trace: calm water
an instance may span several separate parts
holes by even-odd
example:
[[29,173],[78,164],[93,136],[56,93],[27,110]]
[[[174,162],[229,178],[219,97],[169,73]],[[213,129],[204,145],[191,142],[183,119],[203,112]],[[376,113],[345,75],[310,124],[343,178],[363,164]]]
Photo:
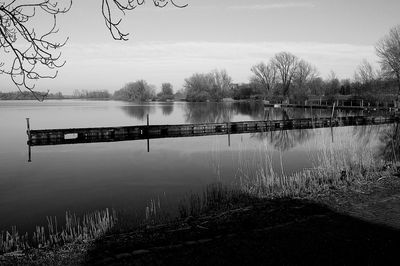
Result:
[[[31,129],[138,125],[145,124],[146,115],[150,114],[150,124],[166,124],[276,119],[310,117],[310,111],[298,110],[264,109],[262,105],[253,103],[228,103],[224,104],[208,103],[159,103],[139,104],[111,101],[89,101],[63,100],[40,103],[32,101],[0,101],[0,230],[7,229],[12,225],[17,225],[20,230],[31,230],[35,224],[46,224],[46,216],[62,216],[66,210],[80,214],[94,210],[109,207],[141,213],[152,198],[163,195],[172,207],[187,193],[201,190],[205,185],[215,182],[222,182],[229,185],[237,184],[238,168],[238,160],[253,162],[260,149],[268,150],[273,156],[274,167],[287,174],[312,166],[308,154],[315,148],[315,141],[320,138],[331,138],[331,129],[326,129],[233,135],[229,147],[227,136],[217,136],[150,140],[150,154],[147,150],[146,141],[136,141],[32,147],[32,162],[28,163],[28,153],[25,117],[31,118]],[[380,126],[371,128],[358,128],[334,129],[335,140],[351,135],[355,140],[366,139],[370,141],[379,139]],[[322,111],[317,110],[312,115],[330,116],[330,110]]]

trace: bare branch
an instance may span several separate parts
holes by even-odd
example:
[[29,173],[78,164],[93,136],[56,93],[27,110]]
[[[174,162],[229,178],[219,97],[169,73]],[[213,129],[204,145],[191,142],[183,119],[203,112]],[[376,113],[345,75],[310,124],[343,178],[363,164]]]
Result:
[[398,93],[397,100],[400,100],[400,25],[397,25],[390,30],[388,34],[377,43],[375,47],[376,53],[380,60],[381,68],[383,73],[386,77],[395,78],[397,82],[398,86]]
[[[72,0],[68,4],[63,7],[59,6],[58,1],[54,2],[47,0],[34,1],[29,3],[21,3],[15,0],[7,4],[0,2],[0,51],[6,55],[0,65],[0,74],[10,75],[12,81],[21,93],[23,89],[30,91],[40,102],[48,93],[43,94],[34,91],[35,86],[34,81],[41,79],[52,79],[56,77],[58,73],[57,69],[63,66],[65,62],[58,63],[62,54],[56,51],[67,43],[68,37],[65,41],[58,43],[50,39],[52,35],[58,32],[57,25],[57,15],[67,13],[70,9],[72,5]],[[37,14],[37,10],[45,14],[49,15],[53,22],[51,28],[39,36],[30,20]],[[46,74],[46,69],[50,70],[51,73]]]
[[[115,16],[114,11],[118,11],[124,15],[126,11],[130,11],[135,9],[139,6],[144,5],[146,0],[102,0],[102,14],[104,18],[105,24],[108,29],[115,40],[120,40],[127,41],[129,33],[123,33],[119,27],[122,20],[121,18],[115,19],[114,16]],[[184,8],[188,6],[188,4],[180,5],[176,4],[174,0],[152,0],[155,7],[163,8],[170,4],[177,8]]]

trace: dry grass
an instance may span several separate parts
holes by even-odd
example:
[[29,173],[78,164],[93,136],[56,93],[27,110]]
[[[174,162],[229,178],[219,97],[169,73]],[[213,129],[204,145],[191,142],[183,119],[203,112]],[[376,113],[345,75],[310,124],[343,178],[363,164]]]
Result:
[[266,144],[254,152],[253,156],[239,156],[238,161],[238,169],[236,177],[242,190],[252,195],[263,197],[295,197],[319,193],[328,189],[339,188],[345,186],[355,186],[367,182],[373,178],[385,162],[377,160],[375,156],[373,143],[368,141],[357,139],[348,127],[340,131],[340,138],[332,142],[330,134],[326,131],[319,131],[320,135],[312,142],[309,143],[310,147],[308,155],[312,163],[313,167],[290,174],[285,174],[282,159],[282,152],[279,157],[280,163],[279,168],[273,161],[274,154]]
[[202,193],[192,193],[185,197],[181,200],[178,206],[180,218],[193,217],[197,217],[206,212],[217,209],[229,208],[233,204],[240,202],[245,202],[251,199],[249,196],[241,190],[237,189],[233,189],[224,185],[221,183],[214,183],[206,186]]
[[58,246],[78,241],[85,242],[93,240],[103,235],[115,225],[116,221],[116,216],[114,211],[110,211],[108,209],[101,211],[97,211],[92,213],[86,214],[82,217],[78,217],[74,214],[66,212],[65,217],[65,226],[59,231],[56,217],[47,217],[47,232],[44,226],[36,226],[36,230],[30,238],[28,233],[21,236],[17,231],[16,227],[12,227],[11,233],[9,232],[1,232],[0,239],[0,253],[5,253],[15,251],[25,250],[31,247],[40,248],[46,248]]

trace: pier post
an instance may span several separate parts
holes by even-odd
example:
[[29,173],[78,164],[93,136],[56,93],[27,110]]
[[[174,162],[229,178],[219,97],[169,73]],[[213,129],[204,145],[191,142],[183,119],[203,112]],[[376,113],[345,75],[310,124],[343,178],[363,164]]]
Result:
[[228,145],[230,148],[230,122],[227,122],[227,126],[228,140]]
[[334,114],[336,102],[333,103],[331,118],[331,122],[332,121]]
[[32,162],[31,157],[31,145],[28,144],[28,162]]
[[28,162],[31,162],[31,136],[30,123],[30,119],[28,118],[26,118],[27,126],[28,143]]
[[29,120],[31,119],[27,118],[26,117],[27,125],[27,132],[28,138],[30,143],[31,141],[31,136],[30,125],[30,121]]
[[150,152],[149,137],[149,114],[147,114],[147,127],[146,132],[147,130],[146,134],[147,132],[147,152]]

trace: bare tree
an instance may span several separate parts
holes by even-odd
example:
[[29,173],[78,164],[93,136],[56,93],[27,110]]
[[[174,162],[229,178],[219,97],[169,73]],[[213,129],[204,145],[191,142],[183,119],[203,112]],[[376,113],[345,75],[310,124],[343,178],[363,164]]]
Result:
[[318,72],[315,66],[314,66],[302,59],[302,60],[299,61],[297,66],[297,70],[295,74],[294,81],[295,82],[297,87],[301,89],[305,86],[305,84],[314,79],[318,76]]
[[385,36],[377,43],[375,47],[376,53],[380,60],[381,68],[384,75],[390,78],[395,78],[397,82],[398,87],[398,91],[397,100],[400,101],[400,25],[398,25],[390,29],[389,33]]
[[375,70],[371,64],[365,59],[364,59],[360,65],[359,65],[355,74],[355,80],[363,84],[369,84],[373,83],[376,79],[378,79],[380,75],[379,71]]
[[[45,95],[34,91],[35,84],[30,84],[34,81],[43,78],[48,78],[52,79],[56,77],[58,72],[57,69],[63,66],[65,62],[60,62],[61,53],[57,50],[64,46],[67,40],[60,43],[52,39],[53,34],[58,33],[57,24],[57,15],[68,12],[72,4],[72,0],[66,5],[61,4],[57,1],[46,0],[30,1],[23,1],[13,0],[8,2],[0,2],[0,52],[1,56],[0,67],[0,74],[5,74],[10,76],[12,81],[22,93],[23,88],[28,90],[39,100],[43,100]],[[52,21],[50,29],[43,31],[36,29],[32,22],[33,17],[39,13],[43,13],[49,17]]]
[[280,80],[282,87],[282,95],[288,98],[289,96],[289,90],[291,86],[294,77],[298,68],[299,60],[296,56],[290,53],[286,52],[282,52],[277,54],[276,54],[272,60],[273,63],[277,69],[279,74]]
[[[129,33],[125,33],[121,32],[119,28],[122,18],[115,19],[114,17],[116,11],[121,12],[124,16],[126,11],[130,11],[135,9],[139,6],[144,5],[146,1],[144,0],[102,0],[102,12],[105,22],[106,26],[115,40],[128,40]],[[155,7],[163,8],[170,4],[178,8],[185,8],[188,4],[181,5],[177,4],[174,0],[152,0]]]
[[262,88],[265,93],[268,93],[272,91],[275,87],[277,80],[277,68],[274,63],[269,62],[267,66],[264,62],[262,62],[254,66],[250,69],[253,73],[253,75],[250,79],[252,83],[253,83],[257,86]]
[[215,100],[219,101],[220,100],[225,97],[228,96],[230,88],[232,83],[232,79],[225,70],[215,70],[210,73],[211,77],[212,75],[213,87],[213,92]]

